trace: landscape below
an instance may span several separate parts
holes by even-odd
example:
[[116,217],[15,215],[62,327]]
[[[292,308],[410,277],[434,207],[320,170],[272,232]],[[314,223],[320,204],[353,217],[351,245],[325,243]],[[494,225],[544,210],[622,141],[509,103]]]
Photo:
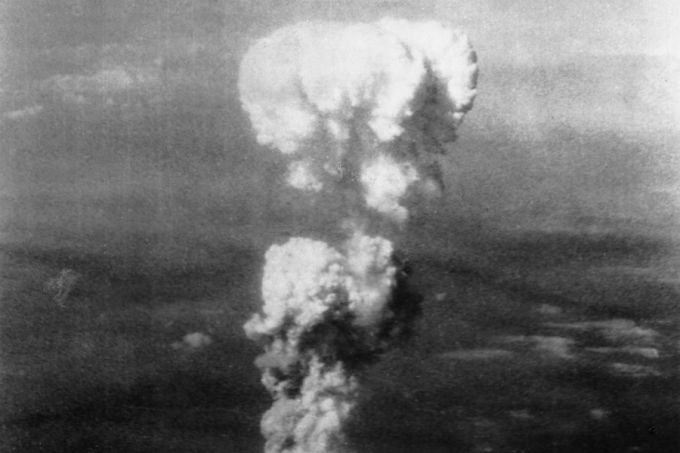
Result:
[[[426,297],[414,340],[409,345],[387,354],[377,365],[364,371],[362,400],[349,426],[350,440],[359,452],[464,451],[583,452],[672,452],[678,447],[680,336],[680,298],[677,244],[670,240],[629,234],[489,231],[459,227],[454,241],[437,234],[437,224],[411,226],[421,234],[404,234],[415,287]],[[153,261],[128,251],[127,255],[9,244],[2,247],[2,301],[0,322],[2,374],[1,436],[8,451],[260,451],[259,418],[270,402],[252,362],[260,349],[245,338],[241,325],[259,306],[262,249],[241,240],[208,246],[201,260],[191,263]]]

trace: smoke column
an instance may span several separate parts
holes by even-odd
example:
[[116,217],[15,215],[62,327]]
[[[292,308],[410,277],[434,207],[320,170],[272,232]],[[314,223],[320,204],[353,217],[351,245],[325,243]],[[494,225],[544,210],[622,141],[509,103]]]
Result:
[[359,389],[358,372],[389,348],[408,337],[419,310],[420,297],[408,290],[406,269],[388,239],[364,232],[372,213],[399,226],[409,217],[404,203],[409,192],[442,185],[435,156],[446,152],[465,113],[473,106],[477,72],[476,57],[465,36],[439,23],[385,19],[371,24],[302,23],[282,28],[255,42],[242,59],[239,76],[239,91],[243,109],[248,113],[259,143],[288,156],[287,182],[296,189],[313,193],[323,192],[342,198],[349,232],[347,240],[337,245],[298,236],[267,250],[262,287],[263,309],[244,325],[247,336],[263,345],[265,351],[255,362],[263,372],[262,381],[275,401],[263,417],[261,423],[266,453],[334,453],[348,451],[342,430],[356,402]]

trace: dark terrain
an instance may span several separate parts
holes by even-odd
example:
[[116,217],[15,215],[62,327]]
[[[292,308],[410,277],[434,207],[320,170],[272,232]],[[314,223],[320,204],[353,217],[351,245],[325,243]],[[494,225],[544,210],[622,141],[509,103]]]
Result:
[[[677,427],[680,423],[678,367],[680,355],[678,256],[673,242],[631,235],[547,233],[460,233],[467,241],[422,245],[417,239],[405,242],[414,270],[414,284],[425,296],[424,313],[410,345],[389,353],[363,376],[364,392],[348,432],[359,452],[673,452],[680,446]],[[41,249],[7,245],[3,247],[1,328],[3,451],[32,452],[261,451],[258,418],[270,403],[252,363],[259,350],[243,336],[241,325],[260,303],[258,293],[262,250],[235,244],[209,248],[213,254],[190,267],[146,261],[143,256],[95,254],[63,249]],[[80,277],[62,304],[44,283],[64,269],[74,270]],[[199,346],[181,342],[192,331],[207,334],[213,342]]]

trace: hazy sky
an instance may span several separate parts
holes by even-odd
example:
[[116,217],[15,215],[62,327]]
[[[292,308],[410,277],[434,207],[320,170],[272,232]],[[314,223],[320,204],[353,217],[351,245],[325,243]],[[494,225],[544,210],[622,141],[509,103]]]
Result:
[[[464,1],[448,0],[302,1],[192,0],[149,0],[145,1],[67,0],[56,2],[44,0],[4,0],[0,5],[2,36],[0,75],[7,91],[30,80],[62,73],[90,72],[103,65],[146,63],[157,58],[191,54],[211,46],[213,59],[222,50],[228,65],[237,66],[238,58],[250,41],[277,26],[294,21],[311,19],[368,20],[387,15],[446,20],[467,31],[478,51],[482,66],[512,64],[544,65],[567,62],[582,56],[648,55],[674,57],[672,63],[660,60],[660,67],[638,82],[653,86],[670,81],[663,75],[667,65],[676,70],[680,49],[680,4],[672,0],[637,0],[607,1],[575,0],[564,2],[537,0],[486,0]],[[126,51],[130,54],[136,51],[135,62],[130,55],[119,55]],[[674,83],[669,96],[679,91]],[[118,47],[119,56],[113,56]]]
[[476,42],[478,47],[491,57],[530,58],[534,55],[555,56],[582,52],[591,54],[670,53],[677,55],[679,46],[677,27],[680,16],[680,6],[674,0],[623,0],[619,1],[575,0],[564,2],[537,0],[477,0],[473,1],[445,0],[348,0],[339,1],[309,0],[288,1],[272,0],[251,1],[243,0],[149,0],[145,1],[67,0],[56,2],[44,0],[4,0],[2,4],[5,44],[46,48],[62,44],[75,45],[91,42],[123,41],[204,32],[222,32],[226,35],[263,25],[315,18],[350,20],[364,20],[388,14],[402,16],[436,18],[452,21],[468,31]]
[[[286,23],[312,19],[368,21],[385,15],[445,20],[466,31],[478,53],[481,71],[478,100],[466,120],[448,168],[453,187],[472,195],[472,201],[448,200],[461,210],[464,203],[504,216],[507,210],[536,219],[566,212],[643,220],[660,210],[665,223],[680,198],[676,169],[679,165],[680,81],[680,4],[674,0],[567,1],[524,0],[422,1],[145,0],[0,0],[0,194],[14,207],[0,206],[4,218],[26,213],[28,223],[52,224],[63,218],[82,229],[91,224],[110,226],[119,222],[146,227],[191,228],[194,222],[211,217],[205,205],[253,208],[238,198],[242,191],[278,174],[275,167],[263,165],[269,155],[253,151],[255,140],[238,102],[235,81],[240,57],[251,41]],[[76,200],[112,200],[111,205],[86,206]]]
[[[67,0],[56,2],[44,0],[5,0],[0,5],[2,36],[0,75],[7,99],[16,96],[17,89],[28,90],[25,82],[36,79],[47,79],[60,73],[71,74],[92,72],[104,66],[147,64],[155,59],[194,55],[210,46],[211,57],[225,60],[212,62],[213,68],[226,63],[234,73],[238,58],[250,41],[275,27],[292,21],[313,19],[368,20],[387,15],[446,20],[467,31],[479,53],[482,68],[497,65],[543,65],[564,63],[583,56],[600,57],[630,55],[664,56],[649,73],[632,74],[636,79],[637,91],[663,90],[663,94],[642,92],[655,103],[661,102],[663,111],[672,110],[672,122],[680,122],[678,88],[671,76],[677,71],[680,42],[680,4],[672,0],[637,0],[607,1],[575,0],[564,2],[537,0],[504,1],[500,0],[457,1],[453,0],[298,1],[194,0],[149,0],[145,1]],[[21,101],[14,100],[9,110],[20,108]]]

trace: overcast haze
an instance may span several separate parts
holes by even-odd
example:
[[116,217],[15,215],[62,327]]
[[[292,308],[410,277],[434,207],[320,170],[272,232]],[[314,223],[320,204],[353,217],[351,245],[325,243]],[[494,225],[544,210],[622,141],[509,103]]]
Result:
[[[207,241],[237,233],[236,225],[270,225],[277,211],[287,217],[291,201],[298,198],[282,185],[276,154],[257,146],[237,97],[235,82],[239,59],[250,42],[277,26],[298,20],[323,19],[362,21],[386,15],[442,19],[468,32],[480,58],[479,97],[445,163],[447,193],[436,209],[506,227],[576,229],[627,229],[666,234],[677,220],[678,184],[678,37],[673,28],[679,8],[672,2],[630,1],[616,3],[576,1],[558,4],[544,1],[418,2],[258,2],[182,1],[116,2],[71,0],[59,3],[32,0],[3,2],[2,129],[2,198],[3,240],[12,242],[35,241],[44,245],[70,237],[79,244],[122,241],[121,232],[165,233],[171,236],[199,235]],[[295,205],[295,209],[319,209],[309,199]]]

